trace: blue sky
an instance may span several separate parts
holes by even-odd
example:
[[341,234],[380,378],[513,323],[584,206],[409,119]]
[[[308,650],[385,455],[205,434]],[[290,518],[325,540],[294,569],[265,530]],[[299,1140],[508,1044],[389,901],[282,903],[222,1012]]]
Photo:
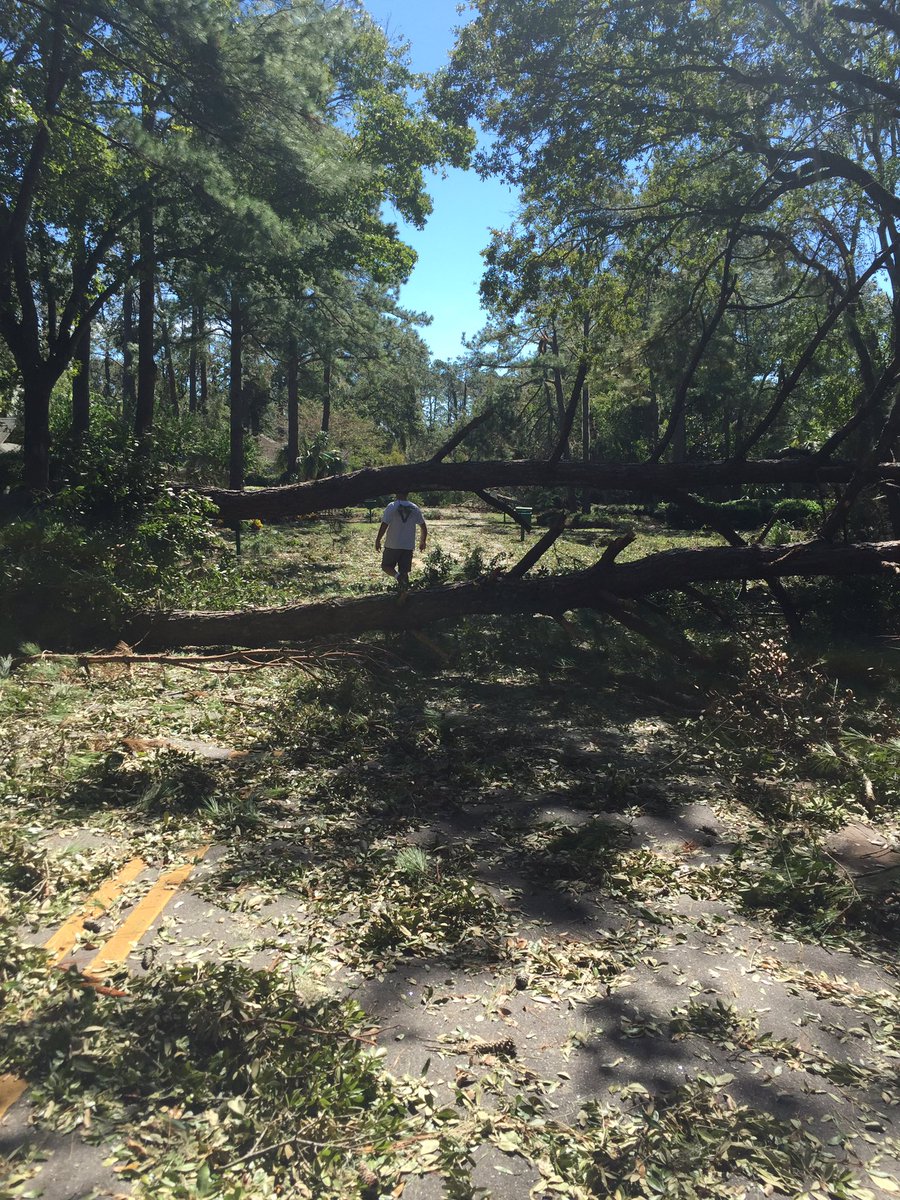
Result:
[[[516,208],[515,192],[497,180],[481,180],[475,172],[450,169],[445,178],[430,176],[428,186],[435,208],[423,232],[400,221],[401,234],[420,257],[409,282],[400,292],[403,306],[432,315],[433,323],[419,330],[436,358],[451,359],[462,353],[462,336],[472,337],[486,321],[479,303],[478,288],[484,265],[479,252],[488,244],[490,228],[507,227]],[[457,0],[365,0],[366,8],[392,39],[410,42],[410,59],[413,70],[430,73],[445,63],[453,42],[453,29],[466,21],[468,15],[456,13]]]

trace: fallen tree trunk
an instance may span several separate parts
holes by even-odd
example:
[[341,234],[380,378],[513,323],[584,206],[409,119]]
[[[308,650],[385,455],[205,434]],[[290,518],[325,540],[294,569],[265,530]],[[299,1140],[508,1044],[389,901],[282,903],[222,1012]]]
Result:
[[[225,524],[256,518],[271,520],[359,504],[364,500],[399,492],[478,491],[488,487],[570,487],[655,493],[733,484],[823,484],[847,482],[854,474],[855,464],[844,462],[820,463],[811,456],[786,459],[706,463],[670,463],[608,464],[535,460],[448,462],[425,462],[360,470],[305,483],[248,491],[203,488],[203,494],[215,503]],[[880,463],[866,473],[866,482],[900,481],[900,463]]]
[[673,590],[703,582],[821,575],[843,577],[900,570],[900,541],[839,546],[818,542],[772,547],[749,546],[665,551],[623,564],[605,560],[586,570],[562,575],[521,580],[496,578],[410,593],[403,605],[391,594],[241,611],[216,612],[198,611],[146,612],[135,617],[125,635],[129,644],[146,651],[188,646],[266,647],[276,643],[351,637],[372,630],[406,631],[447,619],[484,615],[538,613],[558,616],[571,609],[590,608],[609,611],[612,597],[617,601],[641,598],[658,591]]

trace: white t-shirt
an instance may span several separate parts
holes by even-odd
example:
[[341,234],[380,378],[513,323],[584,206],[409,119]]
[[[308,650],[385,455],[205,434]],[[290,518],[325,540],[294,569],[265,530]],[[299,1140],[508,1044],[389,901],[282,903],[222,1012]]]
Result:
[[382,522],[387,528],[384,546],[389,549],[410,550],[415,549],[416,526],[425,524],[424,517],[419,506],[409,500],[395,500],[388,504],[382,515]]

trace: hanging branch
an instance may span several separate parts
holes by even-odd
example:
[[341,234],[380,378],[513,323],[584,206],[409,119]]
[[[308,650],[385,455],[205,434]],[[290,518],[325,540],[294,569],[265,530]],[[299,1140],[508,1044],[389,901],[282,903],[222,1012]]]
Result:
[[875,384],[868,397],[857,409],[853,416],[839,429],[830,436],[814,456],[818,461],[824,461],[866,420],[873,415],[884,398],[900,379],[900,356],[895,355]]
[[581,398],[582,389],[587,376],[588,362],[586,355],[583,355],[579,362],[569,401],[565,412],[559,437],[555,447],[548,459],[548,463],[552,465],[558,463],[566,449]]
[[539,540],[522,557],[509,571],[505,572],[505,579],[510,580],[522,578],[552,546],[567,527],[568,520],[564,517],[557,520]]
[[737,279],[730,273],[734,247],[737,237],[737,230],[732,230],[724,254],[722,280],[717,306],[708,324],[705,328],[679,384],[666,429],[656,448],[648,461],[657,463],[669,445],[680,420],[684,418],[687,397],[694,378],[709,344],[726,310],[737,285]]
[[712,669],[714,665],[712,660],[700,652],[681,634],[670,635],[646,620],[634,611],[633,607],[624,603],[616,597],[604,592],[598,592],[594,605],[597,610],[608,614],[617,622],[642,637],[653,645],[677,659],[705,669]]
[[528,522],[519,515],[513,501],[508,498],[500,497],[483,489],[475,489],[474,494],[490,507],[508,516],[521,528],[528,530]]
[[[682,491],[671,491],[668,495],[675,503],[686,510],[695,514],[703,523],[716,532],[732,547],[745,547],[749,544],[737,531],[732,528],[712,506],[702,502],[688,492]],[[782,611],[791,637],[798,638],[801,632],[801,620],[793,601],[785,587],[778,579],[768,577],[765,581]],[[764,534],[757,540],[762,541]]]
[[[807,345],[793,369],[782,383],[766,414],[756,427],[735,450],[734,457],[738,459],[746,458],[747,453],[756,445],[771,427],[800,379],[809,367],[817,351],[841,316],[858,296],[865,285],[883,266],[890,254],[886,253],[877,257],[870,266],[843,295],[838,303],[834,305],[812,339]],[[824,447],[820,454],[824,455]]]
[[894,444],[900,434],[900,395],[894,401],[890,414],[885,422],[877,444],[870,453],[863,458],[841,497],[821,526],[820,535],[824,540],[831,540],[840,525],[847,517],[855,501],[868,482],[872,465],[891,453]]
[[475,429],[487,421],[489,417],[493,415],[493,409],[489,408],[473,418],[454,433],[428,461],[431,465],[439,463],[445,458]]

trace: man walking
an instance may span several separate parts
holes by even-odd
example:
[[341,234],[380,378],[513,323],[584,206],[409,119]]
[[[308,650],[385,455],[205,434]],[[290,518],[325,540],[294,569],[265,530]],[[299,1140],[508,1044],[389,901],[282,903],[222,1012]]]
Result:
[[419,550],[424,553],[427,536],[427,527],[420,507],[409,500],[407,492],[398,492],[395,500],[388,504],[383,513],[375,544],[376,552],[380,551],[383,539],[386,545],[382,555],[382,570],[398,581],[401,596],[405,594],[409,586],[409,577],[415,545],[415,534],[417,525],[421,527]]

